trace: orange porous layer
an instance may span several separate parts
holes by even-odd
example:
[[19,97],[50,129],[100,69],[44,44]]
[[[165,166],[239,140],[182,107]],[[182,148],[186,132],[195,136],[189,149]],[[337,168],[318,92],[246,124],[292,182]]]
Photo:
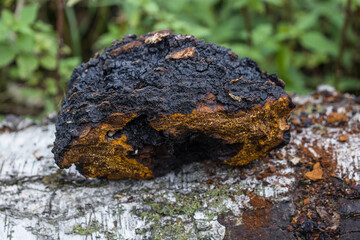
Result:
[[[151,127],[158,131],[162,131],[170,135],[175,138],[190,133],[201,133],[212,138],[221,139],[224,144],[240,144],[242,146],[237,154],[231,158],[223,162],[230,165],[244,165],[258,158],[264,157],[268,151],[282,143],[284,134],[289,128],[287,121],[288,116],[291,110],[289,107],[289,98],[283,96],[278,100],[269,100],[262,106],[256,106],[245,112],[243,111],[229,115],[225,113],[225,108],[219,105],[211,106],[211,107],[201,104],[189,114],[176,113],[171,115],[159,115],[149,123]],[[133,152],[133,147],[127,143],[128,136],[122,133],[113,138],[114,134],[125,127],[127,123],[136,118],[137,114],[133,113],[115,113],[104,123],[99,124],[94,127],[87,127],[64,155],[61,167],[70,167],[73,163],[80,167],[83,174],[87,177],[106,177],[110,179],[130,178],[147,179],[155,177],[151,169],[133,158],[129,157],[129,152]]]
[[178,113],[171,115],[163,115],[151,122],[151,126],[158,131],[162,130],[174,136],[182,134],[186,132],[201,132],[209,136],[221,139],[227,144],[243,143],[243,148],[233,157],[224,163],[231,165],[244,165],[258,158],[264,157],[268,151],[280,144],[283,140],[284,132],[288,130],[289,126],[287,123],[287,119],[291,110],[289,107],[289,98],[285,97],[281,97],[278,101],[268,100],[264,106],[256,106],[248,111],[229,115],[225,114],[219,107],[213,111],[201,111],[205,108],[197,108],[190,114],[186,115]]
[[109,179],[133,178],[142,179],[148,179],[153,177],[152,172],[146,167],[139,163],[135,159],[127,158],[127,153],[133,150],[131,146],[126,143],[127,138],[124,134],[119,139],[110,140],[106,137],[109,132],[121,130],[129,121],[136,117],[136,114],[130,113],[117,113],[112,115],[106,123],[101,124],[94,128],[86,128],[78,139],[74,142],[69,151],[65,152],[63,160],[61,163],[63,167],[69,167],[73,164],[81,164],[83,169],[83,174],[87,177],[106,177]]

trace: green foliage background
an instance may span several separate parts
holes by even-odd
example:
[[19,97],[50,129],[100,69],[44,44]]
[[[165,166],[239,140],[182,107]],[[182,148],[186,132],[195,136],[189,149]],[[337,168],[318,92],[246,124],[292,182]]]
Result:
[[[358,95],[360,90],[360,0],[182,0],[39,0],[0,0],[1,13],[0,20],[0,114],[11,113],[36,115],[57,110],[66,89],[66,84],[74,67],[87,60],[97,52],[110,45],[113,40],[120,39],[125,35],[134,33],[139,35],[154,30],[169,29],[176,33],[189,34],[230,48],[241,57],[250,57],[257,61],[262,69],[271,73],[276,72],[287,84],[287,90],[299,93],[306,93],[323,83],[334,85],[341,91],[349,91]],[[63,15],[63,43],[59,47],[57,36],[58,29],[56,23],[60,2],[64,2]]]

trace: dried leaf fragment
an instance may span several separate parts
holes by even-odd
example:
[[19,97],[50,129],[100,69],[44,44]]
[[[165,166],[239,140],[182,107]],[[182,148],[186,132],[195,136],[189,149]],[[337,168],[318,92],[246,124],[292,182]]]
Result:
[[155,34],[145,38],[145,44],[155,44],[159,42],[163,41],[163,39],[171,34],[171,32],[169,31],[158,31],[160,32],[155,32]]
[[138,41],[134,41],[134,42],[129,43],[114,49],[110,51],[110,54],[113,56],[118,56],[120,54],[130,51],[135,48],[143,46],[142,45],[142,43]]
[[165,59],[179,59],[192,57],[196,56],[196,48],[194,47],[190,47],[177,51],[173,52],[166,56]]
[[305,173],[304,178],[308,179],[312,181],[315,181],[323,179],[323,171],[321,167],[319,162],[318,162],[314,164],[313,169],[312,171]]

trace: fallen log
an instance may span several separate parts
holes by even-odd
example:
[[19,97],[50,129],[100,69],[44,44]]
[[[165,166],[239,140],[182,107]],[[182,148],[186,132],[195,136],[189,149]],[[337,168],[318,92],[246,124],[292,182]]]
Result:
[[360,98],[347,94],[341,94],[328,87],[321,87],[318,92],[311,95],[299,96],[293,94],[292,99],[297,106],[291,116],[291,140],[285,147],[271,151],[263,160],[256,160],[245,166],[229,166],[210,161],[189,163],[161,177],[144,181],[129,179],[115,181],[93,178],[86,178],[79,174],[74,167],[61,171],[55,164],[51,150],[56,127],[51,123],[45,125],[37,124],[24,129],[0,123],[0,190],[0,239],[72,239],[76,240],[91,239],[127,239],[131,240],[150,239],[333,239],[360,239],[360,149]]

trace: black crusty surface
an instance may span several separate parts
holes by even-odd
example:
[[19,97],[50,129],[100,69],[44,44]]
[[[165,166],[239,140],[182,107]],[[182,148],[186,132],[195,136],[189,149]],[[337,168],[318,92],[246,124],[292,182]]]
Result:
[[[104,122],[113,113],[136,113],[147,118],[151,118],[159,114],[191,113],[198,103],[210,93],[216,96],[217,102],[225,108],[228,113],[234,113],[247,110],[257,105],[264,105],[268,99],[278,100],[282,95],[286,95],[283,82],[277,78],[276,74],[270,75],[260,70],[256,62],[248,58],[239,59],[230,49],[200,40],[188,35],[184,36],[171,34],[156,44],[145,44],[144,39],[151,35],[147,34],[139,37],[132,35],[125,36],[121,41],[114,41],[113,46],[106,48],[102,54],[97,56],[75,68],[68,84],[69,89],[60,111],[56,125],[56,138],[53,150],[58,166],[64,154],[87,125],[95,126],[99,123]],[[172,53],[189,47],[196,47],[196,56],[187,58],[177,59],[165,58]],[[109,52],[134,41],[140,41],[143,45],[132,49],[115,56]],[[241,96],[242,101],[236,101],[229,96],[230,93],[236,96]],[[154,144],[157,145],[158,138],[153,138]],[[235,79],[239,79],[235,84],[231,81]],[[127,139],[131,143],[132,139]]]

